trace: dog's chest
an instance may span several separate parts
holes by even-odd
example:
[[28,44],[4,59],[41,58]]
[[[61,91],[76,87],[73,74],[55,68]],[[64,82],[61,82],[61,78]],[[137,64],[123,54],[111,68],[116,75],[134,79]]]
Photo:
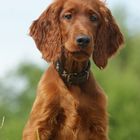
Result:
[[84,104],[84,102],[88,102],[84,100],[86,100],[86,98],[82,97],[78,99],[73,96],[69,94],[68,94],[63,97],[62,96],[61,103],[61,108],[63,108],[63,116],[65,116],[63,122],[61,126],[60,133],[60,139],[63,140],[63,139],[68,140],[86,140],[88,136],[89,138],[90,132],[90,121],[92,117],[92,112],[87,104]]

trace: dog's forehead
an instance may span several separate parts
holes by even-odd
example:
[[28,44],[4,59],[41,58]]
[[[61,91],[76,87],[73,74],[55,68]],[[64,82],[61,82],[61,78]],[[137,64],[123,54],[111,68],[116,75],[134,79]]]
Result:
[[64,6],[63,7],[67,9],[68,8],[77,8],[75,9],[79,8],[82,9],[82,7],[85,8],[97,10],[99,7],[99,0],[73,0],[75,1],[71,0],[67,0],[64,2]]

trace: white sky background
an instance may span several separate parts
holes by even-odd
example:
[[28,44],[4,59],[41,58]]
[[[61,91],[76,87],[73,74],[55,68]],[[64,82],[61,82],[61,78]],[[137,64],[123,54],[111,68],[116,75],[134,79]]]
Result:
[[[44,65],[44,63],[39,52],[35,47],[34,41],[28,36],[28,29],[34,19],[36,19],[41,13],[51,2],[51,0],[4,0],[0,0],[0,77],[2,77],[7,73],[5,72],[13,70],[21,61],[29,62],[27,61],[32,61],[41,65]],[[131,22],[132,26],[139,25],[140,27],[140,0],[119,0],[121,1],[115,0],[106,0],[108,4],[108,7],[111,8],[116,4],[124,5],[124,8],[127,10],[130,17]]]

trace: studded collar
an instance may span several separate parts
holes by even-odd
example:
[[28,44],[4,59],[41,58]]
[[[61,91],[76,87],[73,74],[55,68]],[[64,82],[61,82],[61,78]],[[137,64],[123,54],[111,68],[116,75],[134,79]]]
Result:
[[88,80],[89,76],[90,62],[90,60],[87,65],[81,72],[77,73],[69,73],[64,69],[60,60],[57,60],[54,65],[55,65],[55,67],[60,76],[65,83],[69,85],[79,85],[83,83]]

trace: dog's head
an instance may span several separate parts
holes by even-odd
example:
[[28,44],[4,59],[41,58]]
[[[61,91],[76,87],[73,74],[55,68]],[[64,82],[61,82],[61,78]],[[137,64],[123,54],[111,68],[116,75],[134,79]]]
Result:
[[107,64],[108,58],[112,56],[117,50],[123,42],[123,36],[110,11],[105,5],[104,3],[99,0],[55,0],[48,8],[47,10],[43,12],[39,18],[35,21],[33,23],[30,29],[30,34],[35,41],[38,48],[42,53],[45,60],[49,62],[54,61],[58,58],[61,53],[61,48],[64,47],[75,61],[83,61],[87,60],[92,56],[95,63],[99,68],[104,68]]

